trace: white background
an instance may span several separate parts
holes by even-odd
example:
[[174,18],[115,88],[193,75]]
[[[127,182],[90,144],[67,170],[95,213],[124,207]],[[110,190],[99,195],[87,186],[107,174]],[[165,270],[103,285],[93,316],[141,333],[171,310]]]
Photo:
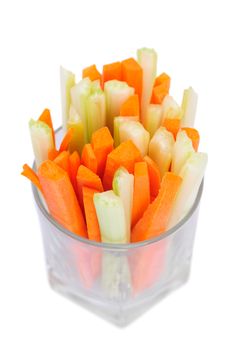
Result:
[[[232,325],[233,319],[233,278],[232,179],[232,157],[233,121],[232,96],[233,64],[232,41],[233,26],[231,1],[135,1],[86,1],[11,1],[0,1],[0,140],[1,154],[0,178],[1,227],[0,235],[0,348],[4,350],[13,349],[118,349],[122,348],[143,349],[233,349]],[[80,75],[82,67],[96,63],[100,69],[102,64],[132,56],[142,46],[154,47],[159,55],[158,70],[168,72],[172,78],[171,94],[180,102],[183,89],[191,84],[199,94],[199,103],[196,124],[202,138],[200,150],[209,152],[209,161],[194,251],[191,279],[188,283],[149,311],[126,329],[118,329],[50,290],[45,273],[42,243],[29,183],[19,175],[23,162],[31,163],[33,158],[27,125],[29,117],[37,118],[45,107],[50,108],[57,127],[61,122],[59,79],[59,65],[61,64]]]

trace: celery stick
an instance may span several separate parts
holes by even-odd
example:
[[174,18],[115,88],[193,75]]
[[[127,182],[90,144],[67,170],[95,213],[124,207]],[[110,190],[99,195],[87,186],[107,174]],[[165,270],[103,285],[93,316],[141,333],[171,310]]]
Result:
[[198,96],[196,92],[194,91],[192,87],[188,87],[190,88],[184,90],[182,103],[183,117],[181,123],[183,127],[193,127],[194,125],[195,118],[197,106]]
[[139,121],[139,117],[138,116],[124,117],[119,116],[114,118],[114,144],[116,148],[120,143],[119,128],[121,124],[127,121]]
[[78,151],[80,155],[81,155],[83,147],[85,143],[84,132],[84,126],[80,116],[78,114],[73,106],[71,104],[69,114],[69,118],[67,124],[67,128],[73,128],[74,130],[73,138],[72,139],[70,143],[69,149],[71,153],[76,150]]
[[62,113],[62,119],[63,131],[65,132],[67,129],[67,121],[69,117],[69,112],[71,101],[70,91],[71,89],[75,84],[75,75],[71,72],[67,70],[62,67],[60,67],[60,75],[61,93]]
[[160,127],[162,118],[162,106],[158,104],[150,104],[148,107],[147,111],[146,124],[146,128],[149,132],[150,133],[150,137],[152,138],[157,129]]
[[110,80],[112,81],[107,81],[104,86],[104,88],[106,99],[107,125],[112,133],[113,131],[113,121],[114,117],[119,116],[120,112],[121,105],[128,99],[128,97],[134,94],[134,88],[127,86],[129,85],[125,82],[114,80]]
[[29,122],[29,127],[31,138],[32,145],[35,158],[35,161],[38,168],[39,166],[43,161],[48,159],[48,152],[54,148],[54,144],[52,132],[51,128],[45,123],[41,121],[34,121],[32,118]]
[[175,173],[177,176],[180,172],[187,159],[195,152],[193,147],[191,139],[188,137],[185,131],[180,130],[177,134],[176,140],[173,148],[172,161],[171,171]]
[[121,198],[115,194],[112,190],[104,192],[94,194],[94,203],[96,211],[101,233],[101,238],[102,242],[111,243],[127,243],[127,226],[124,208],[124,206]]
[[142,97],[141,95],[141,116],[143,125],[146,126],[147,124],[147,112],[148,106],[150,103],[151,98],[152,94],[152,91],[157,70],[157,54],[153,49],[143,48],[137,51],[138,62],[142,68],[143,72]]
[[170,166],[172,158],[173,147],[175,142],[174,139],[173,134],[163,127],[160,127],[155,133],[150,142],[149,147],[149,155],[155,162],[158,166],[160,171],[161,177],[162,178],[165,172],[169,171]]
[[106,124],[106,107],[105,96],[104,92],[100,89],[93,89],[95,90],[91,93],[87,99],[87,114],[88,136],[88,143],[91,139],[92,133],[100,128],[105,126]]
[[92,88],[91,80],[88,78],[84,78],[77,84],[71,89],[71,98],[72,104],[81,118],[83,123],[84,129],[84,134],[85,142],[88,142],[88,131],[87,110],[87,100],[91,92],[91,86]]
[[148,131],[146,130],[145,129],[141,123],[136,121],[126,121],[121,124],[119,128],[120,143],[129,140],[131,140],[139,150],[141,154],[143,158],[148,152],[148,148],[150,139],[150,135]]
[[173,119],[181,119],[183,114],[182,108],[177,104],[177,103],[171,96],[167,95],[164,99],[162,103],[162,110],[163,108],[162,115],[162,120],[166,119],[164,118]]
[[201,182],[202,181],[207,163],[207,154],[198,152],[194,152],[188,159],[183,166],[179,174],[183,179],[182,183],[177,195],[172,212],[169,222],[168,228],[170,228],[177,224],[190,210],[196,198]]
[[127,227],[127,242],[130,242],[131,224],[131,218],[133,201],[134,181],[134,176],[127,171],[124,167],[120,167],[115,173],[113,181],[113,190],[115,194],[119,196],[122,200],[125,212]]

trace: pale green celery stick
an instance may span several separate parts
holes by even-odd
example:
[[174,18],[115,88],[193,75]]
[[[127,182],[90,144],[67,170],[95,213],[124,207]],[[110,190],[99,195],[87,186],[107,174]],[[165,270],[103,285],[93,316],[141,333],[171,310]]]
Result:
[[131,277],[130,270],[127,257],[124,254],[112,252],[108,252],[104,251],[102,257],[102,276],[101,281],[102,287],[109,299],[114,299],[120,301],[130,296],[131,292]]
[[162,103],[162,122],[165,118],[172,119],[181,119],[183,115],[183,113],[182,109],[173,98],[169,95],[167,95],[164,99]]
[[158,104],[150,104],[148,107],[147,111],[146,124],[146,128],[149,132],[150,133],[150,137],[152,138],[157,129],[160,127],[162,118],[162,106]]
[[101,87],[100,80],[94,80],[96,81],[92,81],[91,84],[91,93],[101,90],[102,90]]
[[84,131],[85,143],[89,142],[88,141],[88,131],[87,110],[87,100],[91,92],[91,86],[92,88],[91,80],[88,78],[84,78],[77,84],[71,89],[71,100],[72,104],[80,117],[81,117],[83,123],[84,129]]
[[106,125],[106,105],[105,96],[104,92],[100,89],[95,89],[89,96],[87,99],[87,114],[88,136],[88,142],[90,142],[91,138],[93,132]]
[[114,117],[119,116],[120,112],[120,109],[122,105],[128,98],[130,96],[134,94],[134,88],[127,86],[129,85],[125,82],[114,80],[110,80],[112,81],[107,81],[104,86],[104,88],[106,99],[106,106],[107,120],[107,124],[112,134],[113,130],[113,123]]
[[158,166],[160,171],[161,177],[162,178],[165,172],[169,171],[170,166],[172,158],[172,154],[175,141],[174,140],[173,134],[163,127],[160,127],[155,133],[150,142],[149,147],[149,155],[155,162]]
[[201,182],[202,181],[207,163],[207,154],[198,152],[194,152],[188,159],[182,168],[179,174],[183,179],[175,201],[171,216],[169,222],[168,228],[175,226],[179,221],[183,219],[185,215],[189,212],[196,198]]
[[114,144],[116,148],[120,143],[119,128],[121,124],[127,121],[139,121],[139,117],[137,116],[133,116],[125,117],[119,116],[114,118]]
[[198,97],[197,93],[194,91],[192,87],[188,87],[190,88],[184,90],[182,103],[183,117],[181,123],[182,127],[193,127],[194,125],[195,118],[196,112],[197,107]]
[[139,65],[142,67],[143,73],[142,93],[141,100],[141,117],[143,125],[146,126],[147,124],[147,112],[148,106],[150,103],[154,82],[156,76],[157,70],[157,53],[152,49],[144,48],[137,50],[137,57]]
[[148,148],[150,139],[150,135],[149,133],[143,126],[140,122],[134,121],[127,121],[129,122],[124,122],[120,125],[119,129],[120,143],[125,141],[130,140],[133,142],[140,152],[143,158],[148,152]]
[[69,118],[67,124],[67,128],[73,128],[74,132],[72,139],[69,146],[69,149],[71,153],[76,150],[78,151],[80,155],[82,154],[82,150],[84,146],[85,142],[84,130],[84,126],[81,118],[78,114],[72,104],[70,107],[69,116]]
[[62,67],[60,67],[60,77],[61,93],[62,113],[62,120],[63,132],[65,133],[67,129],[67,121],[69,117],[69,112],[71,101],[70,91],[71,89],[75,84],[75,75],[71,72],[67,70]]
[[134,180],[134,176],[127,171],[124,167],[120,167],[115,173],[113,180],[113,190],[115,194],[119,196],[122,200],[125,212],[127,227],[127,242],[130,242],[131,226],[131,222],[132,208],[133,202]]
[[177,175],[180,173],[181,169],[189,157],[195,152],[192,143],[191,139],[188,137],[185,131],[180,130],[177,134],[175,143],[173,149],[172,160],[171,171]]
[[106,192],[98,193],[94,194],[94,203],[95,207],[100,228],[101,236],[101,241],[108,243],[127,243],[127,227],[125,213],[123,204],[122,199],[118,196],[114,194],[115,193],[111,190]]
[[54,149],[54,144],[52,132],[51,128],[45,123],[41,121],[34,121],[32,118],[29,122],[29,127],[31,138],[32,145],[34,153],[35,159],[36,164],[38,168],[42,162],[48,159],[48,152],[53,149]]

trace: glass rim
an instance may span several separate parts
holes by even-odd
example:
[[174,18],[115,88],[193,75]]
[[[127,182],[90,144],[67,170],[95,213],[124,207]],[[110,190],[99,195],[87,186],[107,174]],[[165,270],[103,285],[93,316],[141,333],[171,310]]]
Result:
[[[32,183],[32,190],[36,204],[40,211],[43,216],[53,225],[61,232],[74,239],[80,242],[94,247],[103,248],[110,250],[127,250],[149,245],[157,242],[173,234],[179,230],[192,216],[196,210],[200,202],[203,190],[204,183],[204,179],[203,179],[200,186],[195,200],[192,206],[189,211],[182,220],[181,220],[174,226],[168,230],[153,238],[146,240],[134,243],[111,243],[99,242],[92,240],[87,239],[89,238],[84,238],[70,231],[64,227],[57,221],[51,216],[44,206],[38,192],[37,188]],[[35,161],[33,164],[33,169],[35,169]],[[55,131],[57,132],[62,128],[60,128]]]

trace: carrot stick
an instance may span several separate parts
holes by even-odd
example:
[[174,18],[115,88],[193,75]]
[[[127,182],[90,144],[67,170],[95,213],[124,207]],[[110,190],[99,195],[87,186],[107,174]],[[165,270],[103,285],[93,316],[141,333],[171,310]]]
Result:
[[78,191],[76,178],[78,169],[80,165],[80,159],[79,155],[77,151],[74,151],[69,157],[69,164],[70,176],[71,182],[75,191],[77,197],[78,199]]
[[45,109],[40,116],[38,120],[41,121],[45,122],[51,129],[52,130],[52,134],[54,143],[55,146],[55,134],[52,121],[50,111],[49,109]]
[[176,195],[180,187],[183,178],[172,173],[166,173],[163,177],[160,190],[158,195],[154,201],[149,205],[143,216],[134,227],[132,231],[131,238],[132,242],[136,242],[145,240],[153,238],[158,236],[166,230],[169,219],[172,211],[173,205],[175,201]]
[[103,189],[103,188],[101,180],[98,175],[97,175],[89,169],[86,167],[82,165],[80,165],[78,169],[77,175],[76,177],[78,193],[78,198],[82,209],[84,209],[83,200],[83,186],[88,187],[96,190],[102,193]]
[[162,123],[162,127],[163,126],[169,131],[173,134],[173,135],[176,140],[176,136],[180,128],[181,124],[181,120],[178,118],[165,118]]
[[83,79],[88,77],[91,81],[100,80],[101,80],[101,75],[98,70],[97,71],[96,65],[91,65],[91,66],[84,68],[82,72],[82,77]]
[[66,171],[61,168],[55,163],[49,160],[43,162],[40,166],[38,170],[38,175],[41,185],[44,197],[48,207],[49,211],[52,216],[56,220],[67,229],[78,235],[83,237],[87,237],[86,227],[85,222],[76,197],[75,193],[68,175]]
[[165,73],[163,73],[155,79],[155,82],[154,87],[152,93],[151,103],[157,104],[161,104],[165,96],[169,94],[170,84],[170,77]]
[[198,131],[196,129],[188,127],[182,127],[181,129],[185,131],[187,135],[192,141],[193,147],[196,150],[194,151],[198,151],[199,144],[200,140],[200,136]]
[[91,143],[94,153],[97,159],[97,173],[101,178],[103,174],[105,169],[106,160],[108,155],[113,149],[113,145],[114,141],[108,128],[104,127],[99,129],[92,134]]
[[67,150],[72,139],[74,133],[74,129],[73,128],[69,128],[65,135],[64,136],[59,149],[59,152],[65,151]]
[[54,159],[54,163],[55,163],[68,173],[68,175],[70,175],[69,162],[69,152],[67,151],[63,151]]
[[164,84],[166,87],[167,85],[168,92],[170,88],[170,80],[171,80],[169,76],[164,72],[162,73],[158,76],[156,77],[155,81],[154,86],[156,86]]
[[85,214],[87,226],[88,236],[89,239],[100,242],[101,240],[100,230],[98,221],[94,204],[93,199],[94,193],[98,193],[99,191],[84,186],[83,189],[83,198]]
[[42,188],[38,177],[34,170],[29,166],[26,164],[24,164],[23,167],[23,171],[21,172],[21,176],[22,175],[28,178],[37,188],[38,189],[42,192]]
[[108,154],[106,164],[105,170],[103,178],[103,183],[105,190],[108,190],[112,188],[112,182],[114,175],[115,171],[121,166],[125,167],[132,175],[134,171],[134,166],[135,162],[141,161],[141,153],[133,143],[130,139],[127,141],[123,142],[116,148],[110,153]]
[[91,144],[85,144],[85,145],[82,152],[81,160],[81,164],[82,164],[88,168],[95,173],[97,173],[97,168],[98,164],[97,163],[97,159],[94,152],[92,147]]
[[120,111],[120,116],[138,116],[138,118],[140,114],[139,107],[139,98],[137,94],[130,96],[122,105]]
[[147,208],[150,203],[150,187],[148,171],[147,163],[145,162],[136,162],[134,168],[134,183],[133,204],[131,223],[132,228],[139,220],[142,216],[144,212]]
[[147,163],[148,169],[149,178],[150,184],[150,193],[154,200],[156,198],[159,192],[160,185],[161,179],[160,173],[159,169],[157,165],[149,156],[146,156],[142,159]]
[[135,89],[135,93],[138,95],[140,100],[141,100],[142,86],[142,69],[135,59],[131,58],[130,58],[123,61],[122,62],[122,80],[126,82],[127,82],[127,84]]
[[121,62],[115,62],[113,63],[104,65],[103,68],[102,79],[102,81],[103,85],[106,81],[113,80],[121,80],[122,76],[122,71]]
[[51,149],[48,153],[48,158],[49,160],[53,160],[59,155],[59,151],[54,148],[55,149]]

